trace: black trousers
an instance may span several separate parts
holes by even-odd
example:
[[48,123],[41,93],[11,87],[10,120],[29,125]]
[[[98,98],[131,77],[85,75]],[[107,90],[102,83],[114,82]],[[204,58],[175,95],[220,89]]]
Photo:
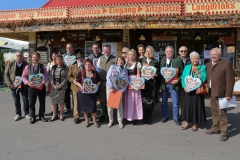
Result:
[[30,88],[29,86],[28,91],[29,103],[29,107],[30,115],[32,118],[36,118],[35,113],[35,107],[37,98],[38,96],[39,104],[40,104],[39,107],[39,117],[44,117],[45,110],[45,106],[46,92],[46,88],[45,86],[41,89],[43,90],[34,89],[36,88]]
[[152,116],[152,114],[154,107],[154,103],[153,103],[149,105],[145,104],[143,104],[143,120],[149,119],[147,118],[150,116]]
[[68,86],[65,92],[65,99],[66,109],[71,109],[71,97],[70,96],[71,92],[70,87],[71,87],[71,83],[70,82],[66,82],[68,83]]

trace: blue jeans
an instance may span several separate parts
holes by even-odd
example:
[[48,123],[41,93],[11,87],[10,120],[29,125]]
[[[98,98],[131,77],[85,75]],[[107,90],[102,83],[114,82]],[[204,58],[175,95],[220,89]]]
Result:
[[172,88],[172,84],[166,84],[166,89],[164,90],[162,90],[162,108],[163,116],[166,118],[168,118],[168,91],[170,91],[171,99],[172,97],[173,111],[173,119],[175,120],[179,119],[179,105],[178,94],[178,90],[173,90]]
[[21,117],[21,107],[20,98],[20,94],[21,92],[22,100],[23,102],[25,115],[29,114],[29,108],[28,93],[24,88],[20,88],[22,89],[11,89],[13,100],[14,98],[15,109],[16,115],[20,115]]

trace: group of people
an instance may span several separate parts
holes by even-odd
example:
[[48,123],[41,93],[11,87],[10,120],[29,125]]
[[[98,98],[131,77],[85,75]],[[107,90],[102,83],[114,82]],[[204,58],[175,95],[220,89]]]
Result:
[[[111,45],[104,46],[101,54],[99,45],[95,43],[92,47],[93,54],[85,58],[81,49],[74,53],[72,44],[68,43],[66,46],[67,53],[62,55],[54,53],[52,55],[52,61],[46,67],[40,63],[40,55],[37,51],[32,54],[32,64],[23,61],[23,54],[20,50],[16,54],[16,61],[10,63],[6,69],[5,76],[6,84],[11,88],[12,94],[15,104],[16,111],[15,122],[21,118],[21,106],[19,93],[21,93],[24,107],[25,116],[32,124],[36,122],[35,107],[37,96],[39,100],[39,119],[45,122],[49,121],[44,117],[45,109],[46,86],[50,85],[50,96],[52,109],[53,113],[50,122],[59,119],[64,122],[64,113],[68,113],[71,109],[71,103],[70,92],[72,92],[73,111],[74,123],[77,124],[80,122],[80,113],[83,112],[85,119],[85,127],[89,127],[89,117],[92,115],[93,124],[99,129],[100,123],[106,120],[108,121],[107,128],[114,126],[113,108],[107,105],[110,93],[118,91],[118,88],[114,85],[116,77],[120,77],[130,79],[142,77],[141,68],[144,66],[151,66],[156,69],[156,73],[149,79],[145,79],[144,87],[140,89],[136,90],[129,87],[121,91],[123,95],[117,109],[117,117],[119,128],[124,128],[123,119],[130,121],[135,125],[140,119],[145,124],[151,124],[154,107],[157,102],[159,90],[161,90],[162,98],[162,117],[161,122],[164,123],[169,120],[168,103],[168,96],[171,96],[172,101],[173,121],[184,130],[191,128],[195,133],[198,129],[198,124],[206,122],[206,117],[204,99],[204,95],[196,94],[196,90],[189,91],[185,79],[188,75],[194,78],[199,78],[203,83],[207,83],[209,87],[209,93],[210,98],[213,124],[211,128],[206,130],[206,134],[221,134],[219,140],[224,141],[228,140],[228,122],[226,109],[219,109],[218,98],[224,97],[229,101],[232,96],[233,88],[235,81],[234,71],[230,63],[221,60],[221,51],[217,48],[213,48],[210,52],[211,61],[205,65],[199,62],[200,57],[198,53],[194,51],[188,55],[187,47],[183,46],[179,47],[179,56],[175,58],[173,47],[167,46],[165,50],[166,56],[158,60],[154,58],[154,50],[152,46],[138,45],[137,49],[139,54],[139,57],[134,49],[122,48],[122,55],[117,57],[111,54]],[[162,68],[174,68],[177,72],[174,79],[168,81],[160,72]],[[98,88],[98,92],[93,92],[85,93],[85,80],[91,80]],[[28,79],[32,75],[37,75],[40,74],[45,75],[41,82],[41,87],[37,87]],[[21,76],[22,82],[19,86],[14,85],[16,76]],[[100,108],[101,112],[97,121],[97,99],[100,99]],[[70,64],[65,60],[70,57],[77,59]],[[96,64],[92,64],[94,59],[98,59]],[[184,120],[187,122],[184,125],[180,122]],[[64,110],[64,104],[66,104],[66,110]],[[60,108],[60,116],[57,115]]]

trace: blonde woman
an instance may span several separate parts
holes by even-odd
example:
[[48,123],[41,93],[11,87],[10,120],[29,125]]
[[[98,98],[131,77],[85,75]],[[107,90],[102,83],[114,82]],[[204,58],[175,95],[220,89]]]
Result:
[[158,72],[159,67],[159,63],[158,62],[154,57],[154,50],[152,46],[147,46],[146,49],[145,55],[140,61],[143,67],[144,66],[152,66],[156,68],[156,73],[151,79],[147,80],[145,80],[145,88],[146,89],[142,90],[143,108],[144,115],[143,119],[143,123],[151,124],[152,122],[152,114],[154,107],[156,90],[157,86],[157,80],[156,80],[159,75],[159,70]]
[[[127,89],[124,94],[123,106],[124,110],[124,118],[128,120],[129,121],[133,121],[133,125],[136,125],[137,120],[142,120],[143,118],[142,99],[140,90],[128,89]],[[128,61],[125,66],[125,68],[128,72],[128,77],[130,82],[131,78],[136,78],[140,77],[141,62],[136,61],[137,54],[136,56],[136,51],[133,49],[131,49],[128,53],[127,58],[128,56]]]

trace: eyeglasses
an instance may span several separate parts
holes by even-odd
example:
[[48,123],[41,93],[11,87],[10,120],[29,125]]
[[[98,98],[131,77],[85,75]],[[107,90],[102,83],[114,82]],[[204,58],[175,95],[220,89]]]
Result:
[[188,52],[185,50],[180,50],[180,52]]
[[128,52],[122,52],[122,54],[126,54]]

